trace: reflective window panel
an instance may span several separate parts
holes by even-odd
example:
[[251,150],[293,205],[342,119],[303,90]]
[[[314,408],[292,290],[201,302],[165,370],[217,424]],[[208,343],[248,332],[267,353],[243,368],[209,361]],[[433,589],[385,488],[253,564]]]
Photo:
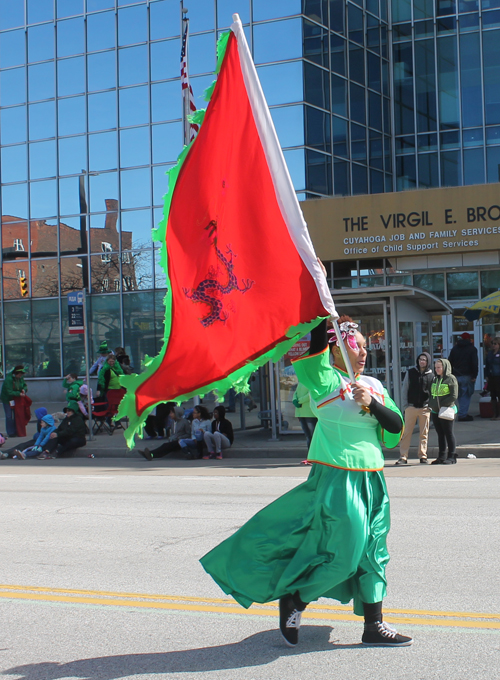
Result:
[[115,13],[110,11],[87,16],[87,50],[90,52],[102,50],[115,47],[116,37],[116,20]]
[[1,179],[3,183],[23,181],[27,181],[27,149],[26,144],[11,146],[1,148]]
[[84,22],[83,17],[73,18],[57,22],[57,56],[60,57],[70,56],[83,53],[85,51],[84,28]]
[[57,87],[59,97],[85,93],[86,86],[85,81],[85,58],[82,56],[68,59],[58,60],[57,65],[58,82]]
[[[28,62],[34,62],[48,60],[54,58],[54,48],[55,36],[54,25],[52,24],[44,24],[30,27],[27,31],[28,43]],[[18,63],[24,63],[24,58],[22,61]],[[4,66],[2,58],[2,67]],[[24,47],[24,39],[23,44]]]
[[302,45],[302,33],[301,20],[297,18],[281,21],[255,25],[253,30],[254,59],[256,64],[298,58],[302,57],[301,43]]
[[87,58],[88,78],[88,86],[89,92],[100,90],[104,90],[116,87],[116,55],[115,51],[107,51],[94,54],[89,54]]
[[301,61],[287,63],[260,67],[257,69],[259,77],[268,105],[276,105],[303,101],[304,97],[303,88],[303,65]]
[[25,5],[24,0],[0,0],[0,30],[15,28],[24,25],[25,21]]
[[0,102],[2,106],[9,106],[26,102],[26,68],[24,67],[1,71],[0,74]]
[[145,168],[132,170],[124,170],[120,172],[121,184],[121,205],[122,209],[143,207],[151,205],[152,201],[151,172],[149,167]]
[[[149,90],[148,86],[140,86],[136,87],[123,89],[119,90],[119,122],[121,127],[125,127],[137,125],[141,125],[149,123]],[[176,82],[178,86],[177,90],[180,91],[180,83]],[[181,99],[178,95],[179,107]],[[163,83],[158,86],[168,85]]]
[[146,127],[139,127],[120,131],[120,163],[121,167],[128,167],[146,165],[150,163],[150,129],[147,125]]

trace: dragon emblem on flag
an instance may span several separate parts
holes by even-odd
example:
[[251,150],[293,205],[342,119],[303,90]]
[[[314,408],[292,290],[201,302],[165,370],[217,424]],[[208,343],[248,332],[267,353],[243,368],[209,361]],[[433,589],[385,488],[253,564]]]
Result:
[[[211,220],[204,230],[208,232],[208,236],[215,251],[216,256],[221,264],[217,267],[211,266],[206,277],[193,289],[183,288],[184,295],[195,303],[203,303],[209,307],[209,311],[204,317],[200,318],[200,322],[205,328],[219,321],[225,323],[229,317],[229,312],[224,308],[222,296],[228,295],[235,290],[243,294],[252,288],[255,282],[250,279],[242,279],[240,284],[234,272],[234,259],[236,255],[232,250],[230,244],[226,245],[225,253],[218,247],[217,220]],[[228,275],[225,285],[219,281],[222,275]]]

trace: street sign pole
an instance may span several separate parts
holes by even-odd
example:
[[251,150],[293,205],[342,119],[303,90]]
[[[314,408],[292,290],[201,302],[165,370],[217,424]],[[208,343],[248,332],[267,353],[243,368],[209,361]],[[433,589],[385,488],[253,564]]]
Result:
[[92,393],[90,383],[90,360],[89,343],[88,330],[89,332],[88,324],[86,300],[86,289],[84,288],[82,292],[83,294],[83,312],[84,334],[84,348],[85,354],[86,376],[86,380],[88,391],[88,424],[89,430],[88,441],[93,441],[93,429],[92,406]]

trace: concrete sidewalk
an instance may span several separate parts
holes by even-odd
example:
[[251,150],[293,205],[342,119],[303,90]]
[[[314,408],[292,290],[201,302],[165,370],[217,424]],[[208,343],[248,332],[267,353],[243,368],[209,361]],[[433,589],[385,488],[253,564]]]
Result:
[[[250,429],[238,430],[240,421],[239,414],[228,414],[228,418],[232,421],[235,429],[235,441],[232,448],[225,452],[225,457],[232,459],[298,459],[305,458],[307,454],[304,436],[300,433],[281,436],[278,441],[271,441],[271,431],[260,427],[256,412],[246,414],[247,425]],[[462,458],[471,452],[479,458],[500,458],[500,421],[492,421],[480,418],[478,404],[472,404],[470,413],[475,416],[472,422],[455,422],[455,431],[458,455]],[[84,447],[76,451],[76,457],[86,457],[92,454],[97,458],[121,458],[142,459],[137,449],[146,447],[153,449],[163,442],[154,440],[144,441],[136,437],[136,448],[131,451],[127,448],[123,435],[123,430],[119,429],[111,436],[107,434],[99,434]],[[27,426],[27,439],[9,438],[1,449],[9,449],[31,437],[36,430],[36,424],[34,420]],[[429,437],[428,456],[430,460],[438,455],[436,432],[432,428]],[[417,458],[418,437],[418,428],[414,429],[409,458]],[[384,454],[388,461],[397,460],[399,456],[399,447],[391,450],[385,449]],[[65,404],[57,402],[45,405],[51,413],[62,410]],[[42,404],[33,404],[32,413],[36,408]],[[165,461],[171,460],[175,456],[168,456]]]

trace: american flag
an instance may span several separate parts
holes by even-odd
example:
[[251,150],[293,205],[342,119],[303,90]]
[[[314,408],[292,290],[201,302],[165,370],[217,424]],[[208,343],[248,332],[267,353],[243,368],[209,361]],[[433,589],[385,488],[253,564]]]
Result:
[[[184,21],[185,25],[182,40],[181,59],[181,82],[183,99],[186,103],[186,97],[188,97],[188,105],[185,104],[185,112],[187,109],[189,115],[193,115],[197,110],[195,105],[193,92],[189,82],[187,67],[187,48],[188,26],[188,21]],[[186,138],[185,143],[191,142],[196,136],[199,130],[199,126],[188,121],[186,124]],[[186,140],[188,136],[190,140]]]

